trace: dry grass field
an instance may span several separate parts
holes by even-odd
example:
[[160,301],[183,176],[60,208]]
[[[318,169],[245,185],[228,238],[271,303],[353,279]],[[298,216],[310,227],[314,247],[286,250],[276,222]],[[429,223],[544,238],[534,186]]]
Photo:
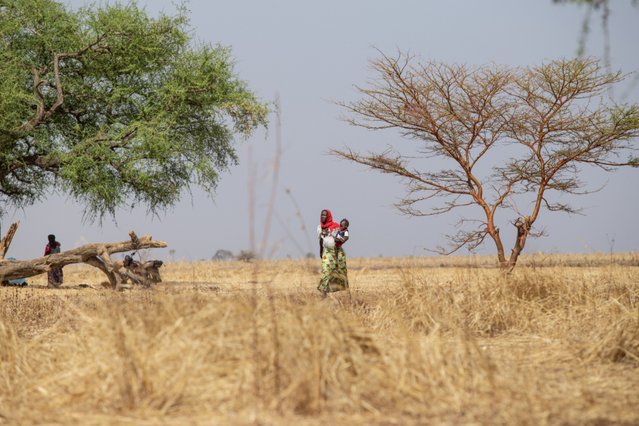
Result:
[[149,291],[138,287],[118,293],[101,287],[102,276],[89,267],[65,267],[65,286],[60,289],[44,289],[45,277],[36,277],[28,288],[0,287],[0,424],[108,424],[129,425],[182,424],[341,425],[479,424],[492,425],[639,425],[639,254],[574,256],[538,254],[524,257],[512,276],[502,277],[493,266],[491,257],[349,259],[351,290],[322,300],[315,290],[319,274],[319,260],[240,262],[169,262],[162,270],[165,282]]

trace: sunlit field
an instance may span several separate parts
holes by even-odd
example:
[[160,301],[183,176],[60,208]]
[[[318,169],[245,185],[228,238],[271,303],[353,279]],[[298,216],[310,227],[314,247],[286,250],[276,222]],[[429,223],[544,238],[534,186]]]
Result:
[[0,287],[0,424],[117,424],[121,425],[190,424],[334,425],[343,424],[629,425],[639,424],[639,253],[587,255],[528,255],[508,278],[501,276],[490,257],[348,259],[351,290],[322,299],[315,289],[319,276],[319,260],[244,262],[167,262],[161,271],[165,282],[150,289],[135,287],[119,292],[103,288],[101,272],[86,266],[65,267],[65,285],[59,289],[45,289],[46,276],[34,277],[27,288]]

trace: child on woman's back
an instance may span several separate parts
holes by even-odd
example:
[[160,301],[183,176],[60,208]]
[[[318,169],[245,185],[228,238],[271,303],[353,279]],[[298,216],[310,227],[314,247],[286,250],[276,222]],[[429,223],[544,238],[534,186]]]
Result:
[[340,221],[340,227],[335,230],[335,242],[337,248],[341,247],[349,238],[349,233],[348,229],[349,225],[349,221],[345,218]]

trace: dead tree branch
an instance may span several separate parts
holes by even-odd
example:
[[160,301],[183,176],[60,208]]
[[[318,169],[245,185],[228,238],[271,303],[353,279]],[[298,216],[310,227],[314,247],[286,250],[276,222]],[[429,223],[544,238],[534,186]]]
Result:
[[15,223],[11,224],[5,236],[0,241],[0,261],[4,260],[6,253],[19,226],[20,222]]

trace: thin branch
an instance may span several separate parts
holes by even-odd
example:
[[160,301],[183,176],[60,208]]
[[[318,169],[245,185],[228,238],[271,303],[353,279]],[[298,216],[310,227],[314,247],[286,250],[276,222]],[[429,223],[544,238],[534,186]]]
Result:
[[78,58],[90,51],[108,51],[108,46],[101,45],[102,41],[108,37],[106,33],[97,37],[96,41],[73,53],[54,53],[53,58],[54,86],[56,93],[56,99],[49,109],[46,108],[43,95],[40,89],[40,87],[47,82],[41,79],[41,75],[47,73],[47,68],[38,69],[32,68],[34,91],[34,95],[36,96],[37,106],[34,116],[15,130],[16,134],[25,134],[30,132],[37,126],[48,120],[64,102],[64,94],[60,74],[60,61],[69,58]]

